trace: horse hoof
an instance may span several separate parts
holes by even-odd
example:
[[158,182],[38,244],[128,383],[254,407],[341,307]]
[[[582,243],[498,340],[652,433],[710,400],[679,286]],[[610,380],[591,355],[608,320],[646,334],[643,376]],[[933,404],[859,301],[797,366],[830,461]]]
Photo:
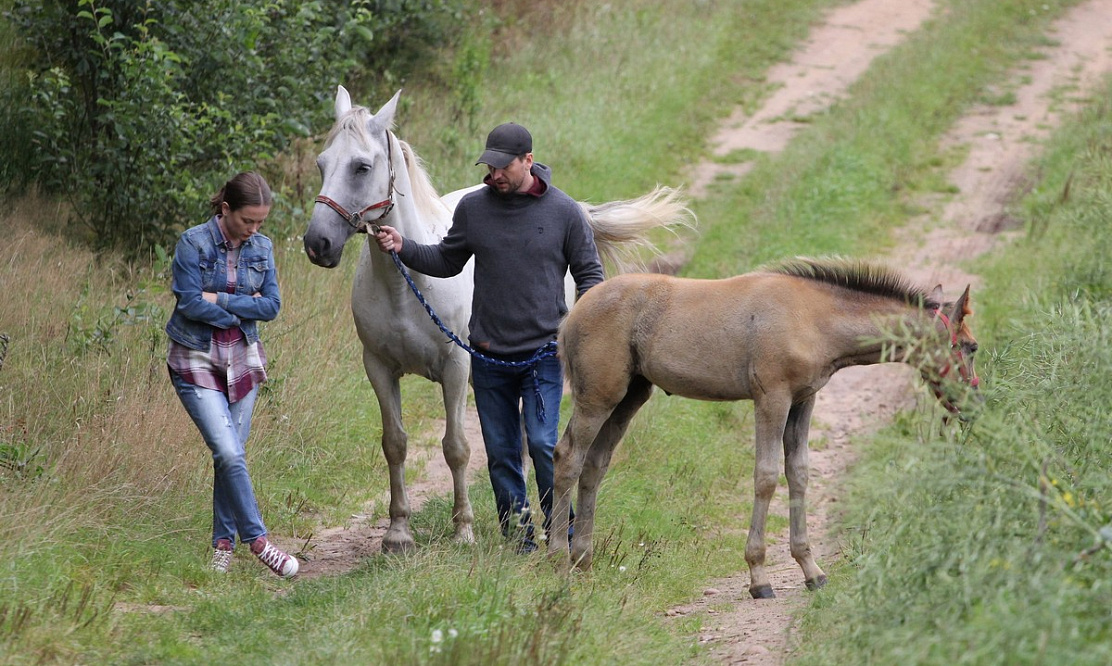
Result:
[[760,585],[762,586],[750,587],[749,589],[751,596],[755,599],[768,599],[775,598],[776,596],[771,585]]
[[382,551],[384,554],[399,555],[406,555],[414,553],[416,550],[415,542],[411,539],[402,539],[390,540],[384,539],[382,543]]
[[815,591],[825,586],[827,582],[827,575],[821,575],[813,579],[809,579],[805,581],[807,589],[811,591]]

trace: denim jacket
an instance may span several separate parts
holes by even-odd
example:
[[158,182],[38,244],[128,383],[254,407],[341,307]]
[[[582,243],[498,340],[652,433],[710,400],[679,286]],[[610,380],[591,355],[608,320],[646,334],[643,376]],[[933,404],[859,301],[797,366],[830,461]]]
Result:
[[[176,298],[176,305],[165,329],[171,339],[191,349],[206,351],[210,348],[214,328],[225,329],[240,327],[250,345],[258,341],[257,321],[271,321],[277,316],[281,303],[271,239],[257,233],[242,244],[238,261],[235,294],[227,293],[227,252],[223,235],[214,216],[207,222],[189,229],[182,234],[176,247],[172,267],[172,290]],[[217,303],[211,303],[204,300],[202,292],[217,292]]]

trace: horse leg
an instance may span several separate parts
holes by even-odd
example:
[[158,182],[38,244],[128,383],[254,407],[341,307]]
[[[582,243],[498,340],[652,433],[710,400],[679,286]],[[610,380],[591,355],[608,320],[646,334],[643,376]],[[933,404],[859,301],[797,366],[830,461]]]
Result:
[[442,444],[443,454],[453,477],[454,504],[452,517],[456,528],[454,538],[457,543],[471,544],[475,542],[473,530],[473,512],[469,499],[467,483],[467,468],[470,456],[470,448],[465,436],[464,429],[468,377],[470,370],[466,358],[462,362],[449,364],[445,371],[441,384],[446,414],[446,429]]
[[793,405],[789,412],[784,437],[785,471],[789,492],[790,536],[790,551],[792,556],[802,568],[807,588],[813,591],[826,585],[827,577],[815,562],[807,534],[805,497],[809,478],[809,461],[808,432],[815,400],[813,396],[803,402]]
[[[588,448],[609,415],[609,410],[592,410],[573,401],[573,411],[564,433],[554,450],[554,476],[551,532],[547,536],[549,559],[553,561],[561,573],[569,569],[569,545],[568,536],[572,498],[572,490],[577,484],[580,478]],[[576,528],[576,539],[581,534]]]
[[766,543],[765,530],[769,506],[777,485],[779,466],[780,445],[783,440],[787,412],[790,407],[790,397],[767,394],[754,400],[755,408],[756,452],[754,470],[754,489],[755,499],[745,552],[745,558],[750,569],[751,577],[750,593],[753,598],[775,598],[774,593],[765,570]]
[[392,375],[376,361],[374,356],[364,350],[363,358],[365,370],[379,402],[383,432],[381,444],[389,470],[390,486],[390,501],[389,508],[390,524],[382,542],[382,552],[387,553],[405,553],[415,551],[415,543],[409,525],[410,510],[405,483],[405,463],[407,452],[407,434],[404,429],[401,416],[401,395],[399,378]]
[[593,557],[593,533],[598,489],[611,461],[612,454],[624,435],[633,417],[651,396],[653,385],[642,377],[637,377],[631,384],[626,395],[599,430],[586,455],[579,479],[578,494],[578,511],[575,521],[571,547],[571,560],[578,568],[585,571],[591,568]]

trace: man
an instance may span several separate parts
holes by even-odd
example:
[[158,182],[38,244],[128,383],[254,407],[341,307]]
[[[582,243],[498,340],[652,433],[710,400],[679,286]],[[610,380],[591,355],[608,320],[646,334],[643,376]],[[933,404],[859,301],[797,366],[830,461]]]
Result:
[[403,264],[432,277],[449,277],[460,273],[469,259],[475,257],[475,285],[469,329],[471,346],[483,355],[472,359],[472,381],[488,462],[502,533],[517,540],[516,549],[524,554],[536,550],[522,461],[522,424],[535,473],[546,532],[551,525],[553,497],[553,453],[557,440],[563,373],[559,360],[552,354],[536,354],[556,341],[557,329],[568,308],[564,293],[564,278],[569,269],[576,285],[577,297],[605,278],[591,229],[579,204],[551,183],[551,168],[534,161],[531,134],[521,125],[506,122],[488,133],[485,150],[476,163],[488,166],[484,187],[463,197],[454,211],[452,228],[437,245],[422,245],[404,239],[396,229],[384,225],[375,237],[382,252],[396,251]]

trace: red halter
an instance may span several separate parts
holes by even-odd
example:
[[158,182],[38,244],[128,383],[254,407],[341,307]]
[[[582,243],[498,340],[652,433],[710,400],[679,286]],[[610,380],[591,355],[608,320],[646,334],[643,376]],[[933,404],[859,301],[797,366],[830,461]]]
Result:
[[[951,336],[951,348],[955,354],[959,362],[964,360],[962,351],[958,341],[957,332],[953,329],[949,318],[940,310],[937,315],[944,325]],[[979,385],[979,379],[976,375],[975,371],[971,369],[967,370],[964,363],[959,363],[959,373],[961,374],[962,380],[967,382],[971,386],[975,388]],[[945,377],[951,368],[951,364],[947,363],[939,372],[939,377]]]
[[[393,197],[395,192],[394,186],[395,180],[395,173],[392,158],[392,143],[389,130],[386,135],[389,174],[388,195],[386,199],[369,205],[358,211],[349,213],[342,205],[329,197],[320,194],[314,199],[315,203],[322,203],[330,207],[358,232],[366,232],[366,224],[372,224],[384,218],[391,212],[394,205]],[[382,213],[372,220],[363,220],[365,214],[382,208]]]
[[[951,337],[951,350],[958,362],[958,366],[961,379],[974,388],[978,387],[979,379],[972,368],[967,368],[963,358],[963,353],[958,342],[957,332],[953,328],[949,317],[939,310],[936,314],[943,323]],[[952,363],[948,362],[938,371],[938,380],[927,380],[935,396],[942,404],[946,410],[954,414],[960,414],[960,409],[947,398],[941,387],[941,381],[950,371]]]

